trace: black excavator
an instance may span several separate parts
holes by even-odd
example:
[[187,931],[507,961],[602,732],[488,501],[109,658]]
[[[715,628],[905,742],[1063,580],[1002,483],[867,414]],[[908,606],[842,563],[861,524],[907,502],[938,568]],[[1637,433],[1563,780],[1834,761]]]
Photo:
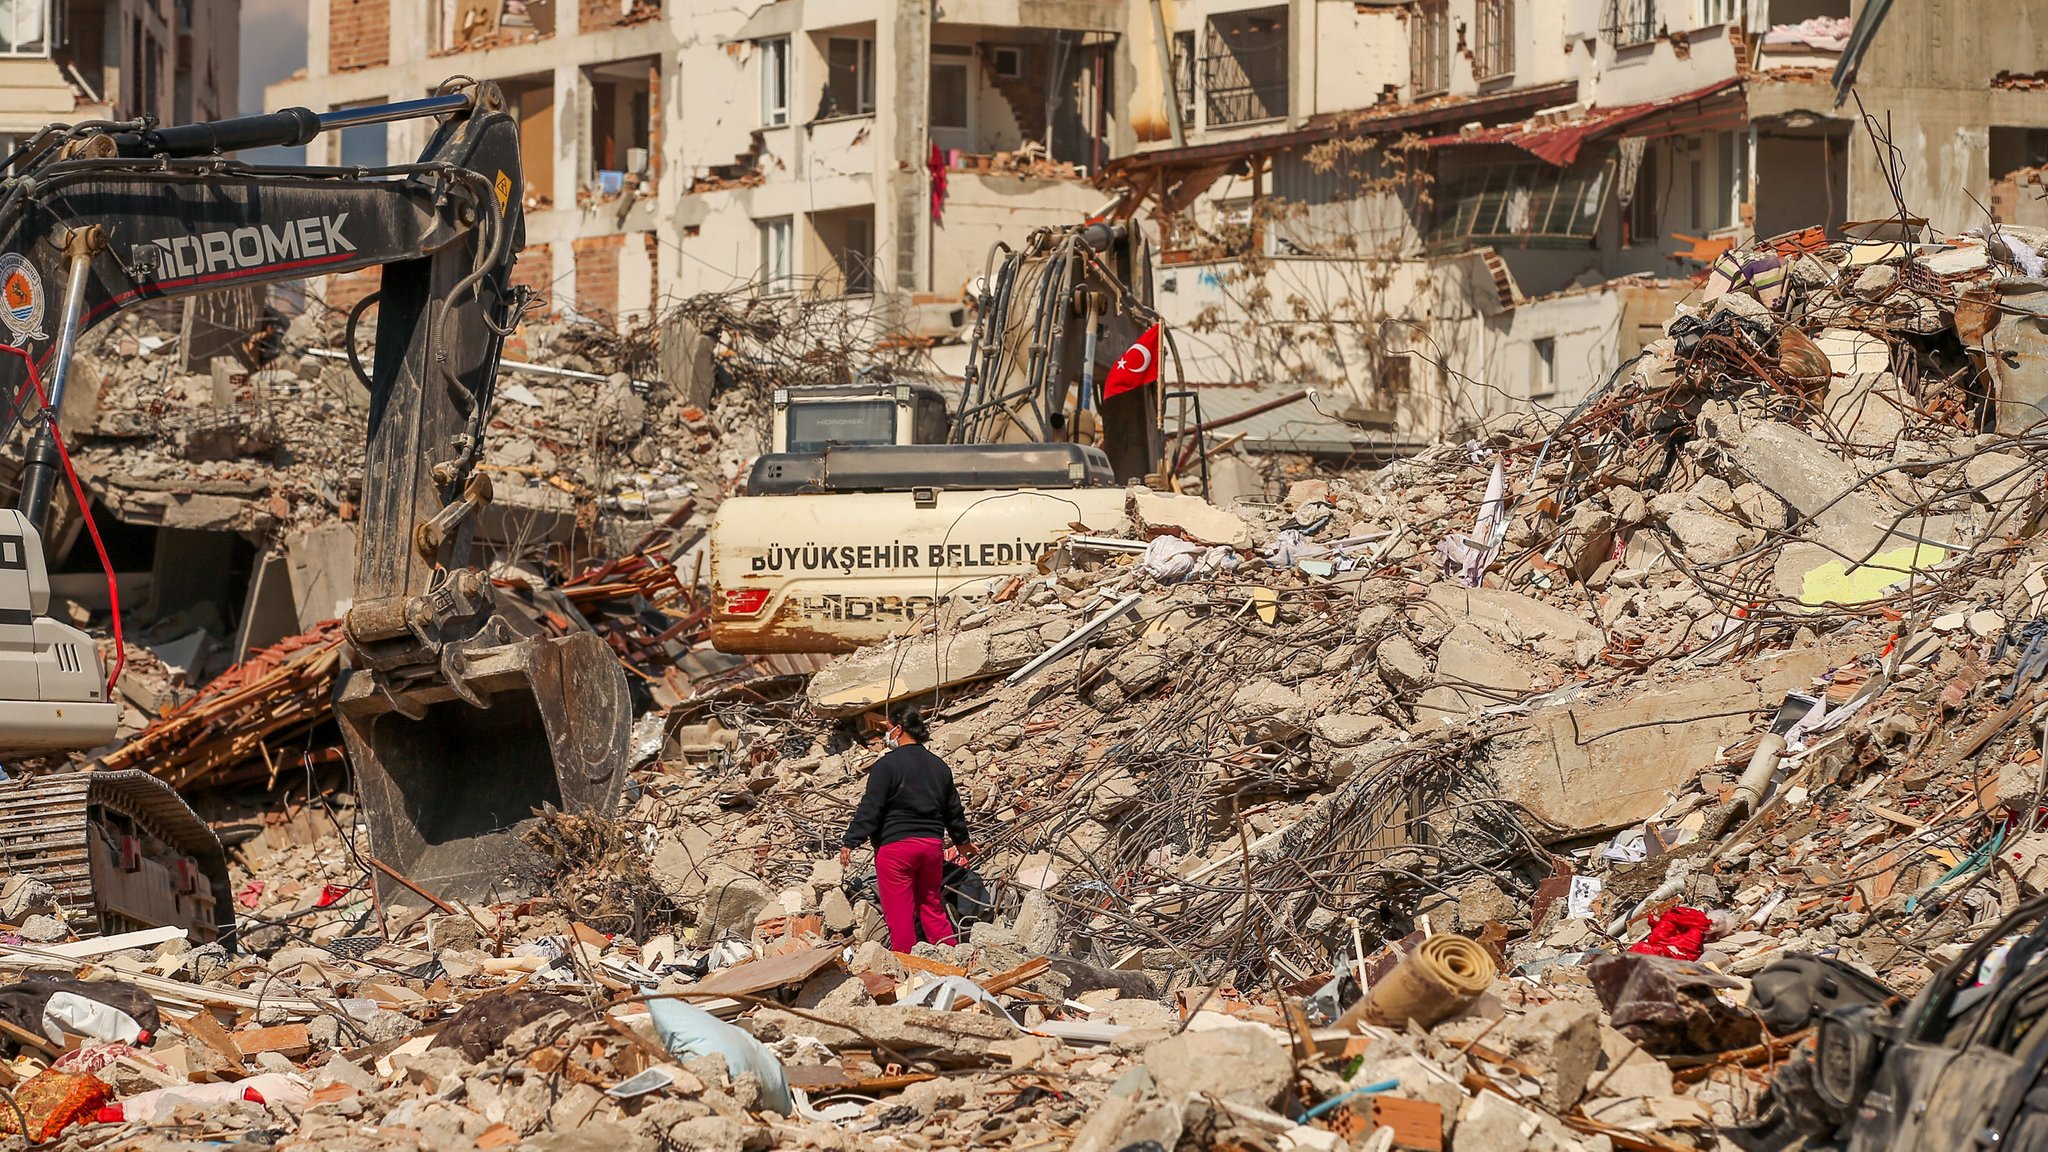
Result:
[[[396,904],[508,892],[530,862],[516,831],[538,809],[606,811],[617,802],[632,719],[625,671],[595,633],[548,634],[469,562],[477,515],[493,494],[480,462],[500,351],[527,301],[509,278],[524,237],[517,123],[497,85],[462,80],[422,99],[322,113],[305,109],[167,128],[144,121],[55,125],[32,136],[0,165],[0,342],[0,443],[25,421],[28,438],[17,514],[0,520],[0,755],[96,748],[112,739],[117,708],[86,638],[47,616],[49,593],[38,543],[56,485],[69,469],[56,421],[80,336],[144,301],[380,267],[381,286],[348,316],[350,365],[371,393],[354,596],[345,620],[346,662],[335,700],[384,899]],[[107,788],[73,788],[24,825],[0,795],[0,864],[36,844],[72,845],[73,894],[119,887],[98,873],[92,819],[144,821],[146,806]],[[270,166],[232,159],[238,150],[306,144],[325,131],[420,118],[437,122],[417,161],[380,167]],[[218,847],[196,842],[188,822],[155,820],[150,837],[173,857],[204,858],[219,888]],[[377,308],[374,351],[367,365],[356,357],[356,326],[368,307]],[[101,907],[102,920],[121,926],[149,920]]]

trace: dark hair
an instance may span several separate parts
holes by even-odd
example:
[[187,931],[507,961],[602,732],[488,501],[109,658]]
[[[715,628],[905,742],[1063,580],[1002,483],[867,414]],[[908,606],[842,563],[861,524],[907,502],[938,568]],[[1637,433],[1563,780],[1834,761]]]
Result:
[[895,724],[903,729],[904,733],[917,742],[924,743],[929,739],[930,733],[918,709],[913,707],[900,710],[893,718]]

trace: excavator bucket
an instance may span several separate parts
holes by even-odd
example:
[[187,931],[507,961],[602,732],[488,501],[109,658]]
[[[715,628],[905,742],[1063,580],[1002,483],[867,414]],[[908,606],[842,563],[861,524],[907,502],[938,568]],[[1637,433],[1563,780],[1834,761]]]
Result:
[[536,636],[493,647],[466,650],[457,661],[461,682],[488,705],[480,709],[445,684],[429,681],[387,697],[364,671],[350,671],[339,687],[338,712],[354,771],[381,894],[388,904],[417,905],[432,897],[477,901],[511,897],[533,891],[539,858],[519,840],[519,830],[543,807],[573,813],[610,811],[618,798],[628,754],[631,714],[630,695],[613,653],[596,634],[578,633],[563,637]]

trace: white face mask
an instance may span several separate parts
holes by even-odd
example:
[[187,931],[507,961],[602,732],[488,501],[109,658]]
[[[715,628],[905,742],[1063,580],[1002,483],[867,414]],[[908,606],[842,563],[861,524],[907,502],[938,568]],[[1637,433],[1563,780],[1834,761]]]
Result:
[[884,733],[884,741],[886,746],[892,750],[901,746],[899,741],[895,734],[894,729]]

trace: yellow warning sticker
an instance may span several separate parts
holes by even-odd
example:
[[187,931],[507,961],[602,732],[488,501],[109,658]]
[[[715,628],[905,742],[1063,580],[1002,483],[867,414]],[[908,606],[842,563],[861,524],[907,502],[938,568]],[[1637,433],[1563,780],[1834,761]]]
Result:
[[501,211],[507,210],[512,184],[510,177],[501,169],[497,174],[494,184],[495,195]]

